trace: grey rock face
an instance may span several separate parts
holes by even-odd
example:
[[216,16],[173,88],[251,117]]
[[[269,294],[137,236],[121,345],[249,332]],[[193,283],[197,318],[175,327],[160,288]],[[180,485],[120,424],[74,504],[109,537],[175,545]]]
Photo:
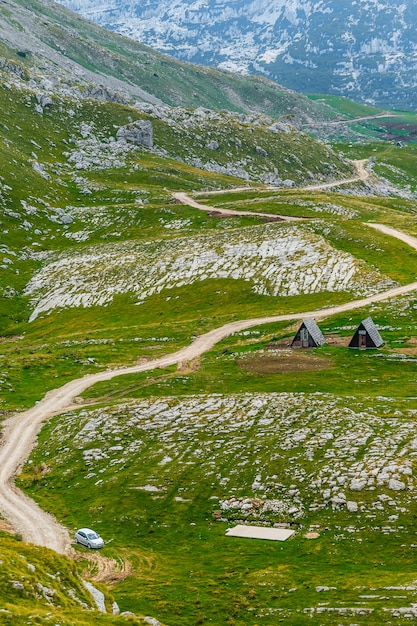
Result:
[[400,491],[405,489],[407,487],[406,486],[403,482],[393,478],[389,481],[388,485],[389,489],[396,491]]
[[346,505],[349,512],[357,512],[358,510],[358,505],[356,502],[352,501],[347,501]]
[[331,498],[332,508],[334,510],[339,510],[343,508],[346,504],[346,497],[344,493],[339,493]]
[[259,146],[255,146],[256,153],[261,156],[267,157],[266,156],[268,155],[267,151],[263,149],[263,148]]
[[355,478],[351,481],[350,485],[350,489],[353,491],[360,491],[366,487],[367,481],[364,479],[359,479]]
[[120,103],[124,103],[125,99],[119,94],[111,90],[104,86],[91,85],[86,88],[83,93],[83,96],[89,98],[96,100],[102,101],[106,101]]
[[211,140],[211,141],[207,143],[206,148],[212,150],[218,150],[219,148],[219,143],[215,140]]
[[317,84],[328,93],[340,94],[347,93],[355,100],[373,102],[379,106],[402,107],[412,110],[416,107],[416,78],[417,38],[416,25],[417,7],[416,2],[395,0],[384,2],[360,0],[354,3],[334,0],[295,0],[291,2],[267,0],[236,0],[232,3],[209,1],[202,3],[196,0],[157,0],[143,3],[133,0],[59,0],[62,4],[101,24],[182,59],[246,73],[263,74],[290,88],[307,93],[317,92]]
[[117,132],[117,140],[127,141],[126,142],[151,148],[153,147],[153,131],[152,122],[145,120],[139,120],[121,128]]
[[24,590],[24,585],[21,583],[17,581],[12,581],[12,586],[14,589],[23,590]]
[[0,69],[6,72],[11,75],[21,79],[27,78],[25,69],[20,65],[10,60],[4,58],[0,58]]
[[37,100],[39,104],[42,109],[47,109],[52,107],[53,106],[53,102],[51,98],[48,95],[40,93],[36,95]]
[[275,134],[281,134],[279,133],[289,134],[291,131],[290,126],[286,124],[279,122],[275,122],[277,123],[272,124],[269,128],[270,131]]
[[105,597],[103,593],[97,589],[89,582],[84,580],[84,585],[93,597],[95,603],[99,612],[103,613],[107,612],[105,604]]

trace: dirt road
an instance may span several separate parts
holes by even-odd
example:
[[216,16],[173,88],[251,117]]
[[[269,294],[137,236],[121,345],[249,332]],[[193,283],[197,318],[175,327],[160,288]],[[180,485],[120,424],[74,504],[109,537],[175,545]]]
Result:
[[369,163],[369,159],[363,159],[354,161],[357,171],[357,175],[353,177],[327,183],[321,183],[303,187],[300,191],[304,191],[319,190],[328,189],[341,186],[342,185],[365,181],[370,177],[371,171],[366,167]]
[[[218,208],[200,203],[186,193],[182,192],[176,192],[172,194],[175,199],[182,204],[196,208],[200,210],[212,213],[218,213],[223,216],[255,216],[267,218],[278,219],[282,221],[300,221],[305,219],[305,218],[280,215],[260,212],[234,210],[225,208]],[[342,185],[365,181],[370,177],[371,173],[367,166],[370,160],[364,159],[354,161],[357,172],[356,176],[326,183],[320,183],[295,189],[298,191],[316,191],[334,188]],[[227,193],[247,191],[285,191],[284,187],[264,186],[262,187],[244,187],[206,192],[204,195],[219,195]]]
[[[417,290],[417,281],[369,297],[324,309],[238,321],[227,324],[198,337],[188,346],[172,354],[133,366],[89,375],[72,381],[47,393],[45,397],[29,410],[16,414],[5,422],[0,450],[0,513],[15,529],[25,541],[48,547],[59,553],[72,555],[71,541],[67,530],[58,524],[54,518],[44,511],[33,501],[14,486],[14,479],[36,443],[36,438],[42,422],[74,406],[74,398],[96,382],[108,380],[124,374],[137,373],[190,361],[200,356],[209,350],[217,343],[233,333],[260,325],[273,322],[299,320],[311,317],[318,319],[364,307],[370,304],[387,300]],[[401,240],[417,250],[417,238],[383,225],[375,224],[366,224],[373,228]]]
[[355,123],[363,121],[384,118],[399,118],[400,116],[390,112],[383,113],[354,118],[347,119],[308,123],[303,125],[303,128],[312,127],[316,127],[325,126],[323,127],[331,126],[347,124],[351,123]]

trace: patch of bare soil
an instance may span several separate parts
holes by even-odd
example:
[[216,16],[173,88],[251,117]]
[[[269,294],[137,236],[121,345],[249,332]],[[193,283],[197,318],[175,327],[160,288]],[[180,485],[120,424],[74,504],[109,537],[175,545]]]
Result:
[[410,337],[404,346],[395,348],[394,352],[401,354],[409,355],[414,356],[412,355],[417,355],[417,337]]
[[5,532],[10,534],[15,535],[16,533],[13,527],[13,526],[6,521],[0,519],[0,530],[1,532]]
[[126,560],[121,556],[116,559],[105,557],[98,553],[90,553],[81,555],[77,554],[76,560],[89,560],[89,565],[83,573],[83,576],[91,579],[97,582],[102,582],[108,584],[114,584],[125,579],[133,573],[133,568],[130,562]]
[[353,335],[354,331],[352,329],[352,335],[350,336],[328,335],[325,336],[326,344],[331,346],[342,347],[348,347],[349,344]]
[[177,370],[176,374],[190,374],[195,372],[199,370],[200,368],[200,360],[201,359],[197,358],[191,361],[187,361],[179,362],[177,366]]
[[318,356],[311,350],[277,349],[260,354],[256,354],[249,358],[239,359],[238,364],[241,368],[254,373],[259,374],[284,373],[305,371],[329,369],[333,364],[331,360],[323,357]]
[[209,217],[216,219],[223,219],[232,218],[236,217],[234,215],[226,214],[219,210],[214,210],[209,213]]
[[[237,216],[243,215],[247,217],[251,217],[250,212],[239,213],[237,210],[236,214],[226,213],[222,212],[219,208],[219,210],[214,210],[209,213],[209,217],[216,219],[225,219],[230,218],[228,219],[234,218]],[[261,218],[262,222],[279,222],[286,221],[282,217],[278,216],[267,215]],[[256,217],[260,217],[259,213],[254,213],[253,216]]]
[[[336,334],[325,334],[325,343],[330,346],[343,347],[347,347],[351,339],[351,336],[340,336]],[[292,349],[291,347],[293,336],[277,340],[275,340],[269,344],[269,349]],[[298,326],[294,326],[294,334]],[[354,331],[352,329],[352,336]]]

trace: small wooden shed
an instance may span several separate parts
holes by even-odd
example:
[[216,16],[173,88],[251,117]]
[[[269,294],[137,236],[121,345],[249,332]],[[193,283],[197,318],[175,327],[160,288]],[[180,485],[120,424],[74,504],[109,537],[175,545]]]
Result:
[[384,342],[376,326],[371,317],[368,317],[360,323],[356,331],[349,344],[349,348],[363,349],[376,349],[383,345]]
[[324,344],[325,342],[324,336],[316,323],[311,317],[303,321],[292,342],[291,347],[296,348],[309,348],[318,347]]

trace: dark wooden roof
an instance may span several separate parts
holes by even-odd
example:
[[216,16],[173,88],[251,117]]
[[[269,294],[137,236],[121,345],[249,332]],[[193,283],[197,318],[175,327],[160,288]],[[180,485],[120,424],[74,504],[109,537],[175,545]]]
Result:
[[322,346],[325,342],[324,337],[320,329],[313,318],[308,318],[305,320],[303,320],[303,323],[306,328],[313,339],[317,346]]
[[364,320],[361,323],[364,328],[372,340],[376,347],[382,346],[384,342],[376,326],[371,317],[369,317]]

